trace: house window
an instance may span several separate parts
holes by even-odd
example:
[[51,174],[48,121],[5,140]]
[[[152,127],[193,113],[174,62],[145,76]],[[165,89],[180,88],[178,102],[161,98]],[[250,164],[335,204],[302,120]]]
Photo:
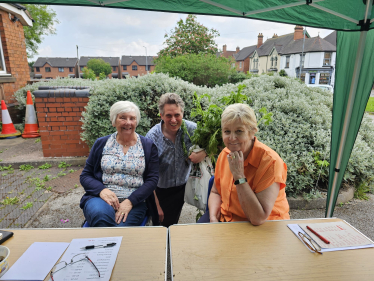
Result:
[[146,71],[150,71],[151,66],[149,65],[146,66]]
[[4,57],[2,45],[1,40],[0,38],[0,74],[6,74],[6,67]]
[[69,67],[69,72],[73,72],[74,68],[73,67]]
[[64,68],[60,67],[58,69],[59,72],[64,72]]
[[271,62],[271,68],[273,68],[274,64],[274,58],[272,57],[270,58]]
[[242,68],[242,62],[240,62],[239,67],[240,68]]
[[127,66],[125,64],[123,67],[123,70],[127,70]]
[[84,68],[84,66],[81,66],[80,69],[82,72]]
[[232,63],[232,68],[235,68],[235,63]]
[[38,67],[36,67],[36,72],[40,72],[40,68]]
[[325,84],[329,85],[330,83],[330,73],[320,73],[319,84]]
[[286,63],[285,68],[289,68],[290,60],[290,56],[286,56]]
[[[51,68],[49,67],[45,67],[45,72],[51,72]],[[47,77],[47,79],[48,79],[48,78]]]
[[276,69],[277,65],[277,57],[275,57],[274,60],[274,66]]
[[111,67],[113,68],[113,71],[117,71],[116,68],[116,66]]
[[332,53],[330,52],[326,52],[325,51],[324,56],[323,66],[330,66],[331,64],[331,59]]
[[137,69],[137,65],[133,65],[132,68],[133,71],[136,71]]

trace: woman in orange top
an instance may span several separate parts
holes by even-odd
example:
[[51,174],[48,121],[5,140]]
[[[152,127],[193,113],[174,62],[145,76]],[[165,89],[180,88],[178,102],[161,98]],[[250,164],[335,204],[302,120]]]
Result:
[[289,219],[289,207],[285,191],[287,172],[287,166],[275,151],[258,141],[254,135],[258,131],[255,113],[247,104],[234,104],[227,107],[223,113],[221,121],[223,142],[227,146],[219,155],[216,166],[215,179],[208,202],[210,212],[205,214],[199,222],[214,222],[249,221],[254,225],[260,225],[267,220]]

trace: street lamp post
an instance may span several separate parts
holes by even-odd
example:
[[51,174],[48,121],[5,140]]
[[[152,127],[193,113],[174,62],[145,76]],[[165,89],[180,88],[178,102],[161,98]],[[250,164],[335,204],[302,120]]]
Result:
[[144,45],[143,47],[145,48],[146,54],[146,71],[148,75],[148,70],[147,57],[147,49]]
[[78,70],[78,74],[77,72],[78,76],[75,78],[80,78],[80,71],[79,60],[78,49],[78,45],[76,45],[77,49],[77,58]]

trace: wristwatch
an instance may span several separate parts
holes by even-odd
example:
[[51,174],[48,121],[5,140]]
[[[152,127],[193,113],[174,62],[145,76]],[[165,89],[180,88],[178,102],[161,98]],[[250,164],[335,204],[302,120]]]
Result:
[[237,180],[234,182],[235,185],[242,184],[248,181],[247,180],[246,178],[241,178]]

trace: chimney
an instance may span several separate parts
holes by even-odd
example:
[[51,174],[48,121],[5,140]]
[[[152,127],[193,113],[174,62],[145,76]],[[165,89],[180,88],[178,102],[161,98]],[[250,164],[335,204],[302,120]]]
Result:
[[224,46],[223,44],[223,53],[226,53],[227,47],[226,43]]
[[263,42],[263,34],[261,33],[259,33],[258,38],[257,48],[260,48],[258,47],[262,46]]
[[278,36],[278,35],[274,33],[273,37],[271,38],[277,38]]
[[295,27],[294,36],[294,40],[302,39],[303,37],[303,27],[298,25]]
[[236,53],[237,53],[241,50],[240,49],[237,45],[236,49]]

